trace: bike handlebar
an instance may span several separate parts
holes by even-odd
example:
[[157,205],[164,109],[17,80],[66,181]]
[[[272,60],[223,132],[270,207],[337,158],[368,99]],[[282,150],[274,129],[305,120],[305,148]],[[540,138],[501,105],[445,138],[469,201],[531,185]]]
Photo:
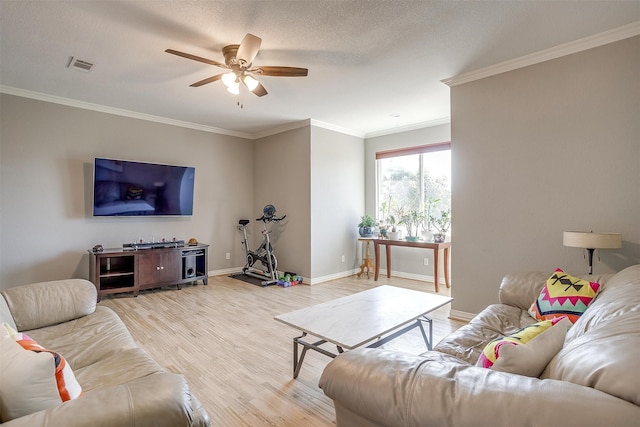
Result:
[[287,214],[281,217],[270,216],[272,217],[265,217],[264,215],[259,218],[255,220],[258,221],[269,222],[273,221],[274,222],[278,222],[286,218]]

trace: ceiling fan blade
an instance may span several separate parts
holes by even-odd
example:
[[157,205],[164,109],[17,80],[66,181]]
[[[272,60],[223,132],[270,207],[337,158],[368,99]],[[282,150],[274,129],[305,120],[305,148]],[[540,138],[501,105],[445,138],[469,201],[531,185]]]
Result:
[[262,39],[254,35],[247,33],[241,42],[239,46],[238,50],[236,54],[236,58],[240,63],[240,65],[249,66],[253,61],[260,49]]
[[261,83],[258,83],[258,85],[252,92],[259,97],[261,97],[268,94],[268,93],[264,87]]
[[304,68],[293,67],[279,66],[260,66],[248,71],[250,71],[260,75],[267,76],[295,77],[302,77],[308,75],[308,69]]
[[205,58],[197,56],[183,52],[170,49],[166,49],[165,52],[179,56],[189,59],[197,61],[216,66],[224,68],[228,68],[227,64],[224,64]]
[[197,87],[220,80],[224,73],[223,74],[219,74],[202,80],[194,83],[189,86],[191,87]]

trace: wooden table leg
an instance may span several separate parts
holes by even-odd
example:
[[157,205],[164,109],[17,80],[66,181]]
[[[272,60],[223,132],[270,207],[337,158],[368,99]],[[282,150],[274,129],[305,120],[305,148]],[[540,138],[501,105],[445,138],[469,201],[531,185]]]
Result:
[[379,243],[374,241],[374,245],[375,263],[375,268],[374,281],[377,281],[379,276],[380,264],[380,247]]
[[357,273],[357,277],[360,277],[363,273],[366,268],[367,274],[367,278],[369,278],[369,276],[371,269],[375,269],[371,259],[370,252],[370,241],[365,241],[365,253],[363,259],[363,261],[360,267],[360,271],[361,272]]
[[449,273],[449,248],[445,246],[444,251],[444,269],[445,283],[447,288],[450,288]]
[[387,276],[389,279],[391,276],[391,246],[389,245],[385,245],[386,254]]
[[439,272],[439,250],[437,249],[433,249],[434,254],[433,259],[434,257],[434,274],[435,292],[439,292],[439,278],[438,280]]

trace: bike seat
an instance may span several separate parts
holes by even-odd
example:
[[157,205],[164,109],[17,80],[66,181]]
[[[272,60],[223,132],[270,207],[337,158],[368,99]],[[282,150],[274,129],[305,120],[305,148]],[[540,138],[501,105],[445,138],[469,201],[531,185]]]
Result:
[[239,224],[243,226],[244,226],[250,223],[250,220],[242,219],[240,221],[239,219]]

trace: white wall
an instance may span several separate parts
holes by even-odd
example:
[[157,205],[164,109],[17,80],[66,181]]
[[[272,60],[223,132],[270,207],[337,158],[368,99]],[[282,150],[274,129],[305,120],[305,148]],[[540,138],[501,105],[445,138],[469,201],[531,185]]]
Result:
[[622,232],[623,249],[599,251],[601,260],[594,260],[594,273],[617,271],[640,260],[640,36],[502,74],[453,87],[451,91],[452,115],[452,199],[454,256],[452,260],[453,310],[475,313],[496,301],[500,279],[509,272],[538,270],[550,272],[560,266],[572,274],[587,274],[587,267],[581,250],[562,246],[562,232],[566,230],[585,230]]
[[[365,179],[366,213],[376,217],[376,162],[375,157],[377,152],[394,149],[446,142],[451,141],[450,124],[443,124],[399,133],[366,139],[365,165]],[[392,275],[422,280],[433,281],[433,251],[399,247],[392,247]],[[381,248],[381,271],[386,271],[385,248]],[[444,273],[440,273],[439,284],[444,283]],[[456,246],[452,242],[451,257],[453,258]],[[442,253],[440,259],[441,272],[444,266]],[[429,266],[424,266],[424,258],[428,258]]]
[[[98,243],[106,247],[119,247],[136,236],[175,236],[180,239],[195,237],[201,242],[210,243],[209,270],[227,269],[241,264],[243,259],[236,227],[238,217],[253,210],[253,141],[86,110],[2,94],[0,98],[0,234],[0,289],[37,281],[75,277],[88,278],[89,263],[87,250]],[[95,218],[91,216],[92,190],[92,171],[94,157],[104,157],[192,166],[196,168],[194,213],[192,217],[176,218]],[[232,260],[225,260],[225,252],[232,252]]]

